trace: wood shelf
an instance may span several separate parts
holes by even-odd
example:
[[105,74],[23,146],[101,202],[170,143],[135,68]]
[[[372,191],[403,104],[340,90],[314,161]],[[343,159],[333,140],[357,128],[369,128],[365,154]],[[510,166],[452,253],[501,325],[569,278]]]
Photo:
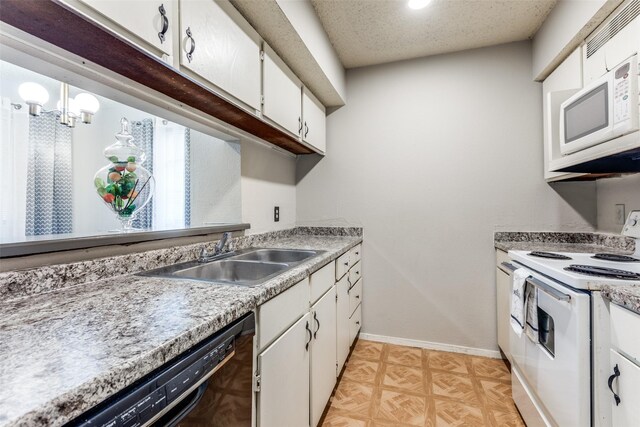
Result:
[[119,38],[79,15],[52,0],[29,1],[21,0],[1,0],[0,20],[10,25],[101,66],[222,121],[295,154],[310,154],[314,152],[294,138],[258,118],[198,84],[182,73],[124,40]]

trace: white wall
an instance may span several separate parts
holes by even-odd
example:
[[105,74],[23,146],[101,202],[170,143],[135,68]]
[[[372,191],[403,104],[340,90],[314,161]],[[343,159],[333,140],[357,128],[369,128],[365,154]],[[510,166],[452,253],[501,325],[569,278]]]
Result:
[[[241,160],[242,216],[243,222],[251,223],[251,229],[247,230],[247,234],[254,234],[295,227],[296,219],[296,159],[292,156],[281,153],[271,148],[248,141],[241,141],[241,148],[242,153]],[[274,206],[280,206],[280,221],[276,223],[273,219]]]
[[535,79],[542,80],[588,36],[607,15],[613,11],[622,0],[560,0],[550,13],[533,39],[533,55],[532,74]]
[[364,226],[364,265],[365,295],[363,332],[492,350],[496,350],[493,232],[499,230],[593,230],[596,222],[595,183],[563,183],[550,186],[543,179],[541,92],[539,84],[531,81],[531,49],[529,41],[347,71],[347,105],[328,116],[327,156],[323,159],[304,157],[298,161],[297,212],[299,224],[351,224]]
[[597,181],[597,210],[598,230],[603,232],[620,233],[623,226],[615,222],[615,204],[625,204],[626,216],[633,210],[640,210],[640,174],[636,174],[615,178],[608,178]]

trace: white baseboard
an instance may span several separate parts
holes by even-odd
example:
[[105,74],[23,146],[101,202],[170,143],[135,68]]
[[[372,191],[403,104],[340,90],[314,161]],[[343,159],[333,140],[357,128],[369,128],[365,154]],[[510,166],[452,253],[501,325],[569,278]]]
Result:
[[500,351],[467,347],[455,345],[439,343],[403,338],[393,337],[364,333],[360,333],[359,337],[365,340],[368,340],[398,345],[402,345],[440,351],[453,352],[499,359],[502,358]]

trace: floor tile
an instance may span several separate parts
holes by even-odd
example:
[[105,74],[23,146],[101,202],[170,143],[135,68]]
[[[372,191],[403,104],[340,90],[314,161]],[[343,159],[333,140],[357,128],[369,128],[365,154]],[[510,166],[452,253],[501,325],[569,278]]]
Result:
[[436,427],[482,427],[486,426],[485,418],[480,407],[459,402],[434,399],[435,403],[435,409]]
[[419,396],[398,392],[386,390],[382,390],[377,412],[374,418],[389,421],[395,421],[412,425],[420,426],[424,425],[426,417],[426,409],[427,405],[426,396]]
[[372,386],[355,382],[349,381],[343,379],[338,386],[331,401],[331,408],[337,409],[362,416],[370,417],[370,409],[374,396],[374,390]]
[[432,380],[431,384],[433,394],[435,395],[475,404],[480,404],[473,383],[472,378],[469,376],[454,374],[443,372],[432,372]]
[[432,427],[525,427],[511,396],[510,374],[507,366],[503,361],[494,359],[358,340],[349,358],[322,422],[322,426],[359,427],[409,427],[413,426]]
[[392,345],[394,346],[389,346],[389,350],[387,355],[386,362],[389,363],[402,365],[409,366],[422,367],[422,350],[418,348],[414,348],[410,347]]
[[322,427],[368,427],[368,420],[364,419],[353,418],[350,414],[342,412],[333,408],[328,411],[322,423]]
[[387,364],[386,363],[382,383],[383,387],[391,387],[405,390],[410,392],[424,394],[426,393],[423,375],[423,370],[419,368],[400,365]]
[[508,368],[505,362],[499,359],[492,359],[480,357],[471,357],[471,363],[474,375],[481,377],[510,381],[511,376]]
[[378,372],[381,367],[381,363],[368,360],[358,359],[354,358],[349,360],[344,372],[343,376],[345,379],[364,383],[375,384]]
[[351,355],[352,358],[355,358],[378,361],[381,360],[384,344],[376,342],[362,340],[358,340],[355,346]]
[[435,369],[449,372],[466,374],[469,373],[467,365],[468,356],[444,352],[429,352],[428,361],[428,365],[429,369]]
[[485,404],[489,407],[505,411],[511,411],[515,408],[512,399],[511,393],[512,389],[510,384],[502,382],[486,380],[482,380],[480,381],[482,392],[482,396],[485,401]]

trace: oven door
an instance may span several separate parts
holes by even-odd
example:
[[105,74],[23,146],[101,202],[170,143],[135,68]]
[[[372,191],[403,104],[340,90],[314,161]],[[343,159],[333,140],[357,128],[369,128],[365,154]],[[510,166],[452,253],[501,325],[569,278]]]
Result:
[[[537,305],[539,340],[534,343],[523,333],[514,346],[518,352],[518,357],[514,357],[514,362],[522,376],[527,388],[532,395],[530,399],[537,403],[543,411],[542,418],[550,420],[551,425],[566,427],[581,427],[591,425],[590,336],[590,294],[560,285],[552,280],[534,272],[527,281],[527,286],[536,286],[538,295]],[[529,402],[519,402],[516,398],[516,404],[523,407],[530,406]]]

